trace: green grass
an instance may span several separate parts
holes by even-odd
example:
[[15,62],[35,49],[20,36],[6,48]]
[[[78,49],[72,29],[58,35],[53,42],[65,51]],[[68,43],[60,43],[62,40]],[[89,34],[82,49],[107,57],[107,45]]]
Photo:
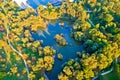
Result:
[[106,75],[98,77],[101,79],[99,80],[120,80],[120,76],[118,72],[116,71],[117,67],[115,66],[114,65],[114,70],[110,73]]
[[100,76],[100,80],[120,80],[120,79],[114,71],[106,75],[102,76]]

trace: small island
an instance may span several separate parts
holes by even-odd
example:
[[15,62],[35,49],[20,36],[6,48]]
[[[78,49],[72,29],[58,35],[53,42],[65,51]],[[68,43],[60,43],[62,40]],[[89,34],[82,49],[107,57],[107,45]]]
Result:
[[58,53],[58,56],[57,56],[59,60],[62,60],[63,59],[63,55],[60,53]]
[[64,39],[64,35],[62,34],[56,34],[55,37],[56,42],[60,45],[62,46],[66,46],[68,44],[66,40]]

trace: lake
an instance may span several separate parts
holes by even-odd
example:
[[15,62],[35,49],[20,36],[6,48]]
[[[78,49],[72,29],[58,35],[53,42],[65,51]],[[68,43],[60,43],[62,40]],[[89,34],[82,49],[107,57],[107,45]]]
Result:
[[[47,32],[43,32],[44,36],[39,35],[39,32],[35,34],[33,32],[32,37],[36,40],[43,40],[43,46],[49,46],[53,47],[56,51],[58,53],[56,53],[54,66],[51,72],[46,72],[47,75],[50,80],[57,80],[57,75],[61,72],[62,68],[62,65],[70,59],[73,59],[77,57],[76,51],[77,52],[81,52],[82,50],[82,46],[81,46],[70,37],[70,32],[72,28],[72,26],[68,26],[66,22],[64,22],[65,26],[64,24],[64,27],[63,27],[59,25],[59,21],[56,21],[55,24],[51,24],[51,23],[48,24],[48,28]],[[64,36],[64,37],[68,43],[68,45],[63,47],[58,45],[55,40],[54,38],[56,34],[61,34],[61,32]],[[57,54],[60,53],[63,55],[63,59],[60,61],[59,59],[58,61]]]

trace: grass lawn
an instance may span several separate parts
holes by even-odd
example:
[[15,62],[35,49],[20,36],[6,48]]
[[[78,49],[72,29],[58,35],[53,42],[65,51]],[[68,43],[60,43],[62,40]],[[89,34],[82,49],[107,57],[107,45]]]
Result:
[[114,70],[110,73],[106,75],[102,76],[100,76],[100,80],[120,80],[120,73],[118,72],[120,68],[119,64],[115,64],[117,65],[114,65]]
[[116,73],[114,71],[106,75],[102,76],[100,76],[100,80],[120,80],[120,76],[119,78]]

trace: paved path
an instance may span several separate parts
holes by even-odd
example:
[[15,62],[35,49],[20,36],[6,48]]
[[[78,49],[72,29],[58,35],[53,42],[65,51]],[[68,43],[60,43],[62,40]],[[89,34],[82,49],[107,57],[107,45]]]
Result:
[[[14,48],[10,42],[9,35],[9,26],[6,31],[7,33],[7,38],[9,46],[13,49],[12,50],[16,52],[22,59],[26,68],[27,72],[27,77],[29,74],[29,69],[27,63],[25,59],[23,59],[23,55],[18,51]],[[28,79],[29,80],[30,80],[29,76]]]

